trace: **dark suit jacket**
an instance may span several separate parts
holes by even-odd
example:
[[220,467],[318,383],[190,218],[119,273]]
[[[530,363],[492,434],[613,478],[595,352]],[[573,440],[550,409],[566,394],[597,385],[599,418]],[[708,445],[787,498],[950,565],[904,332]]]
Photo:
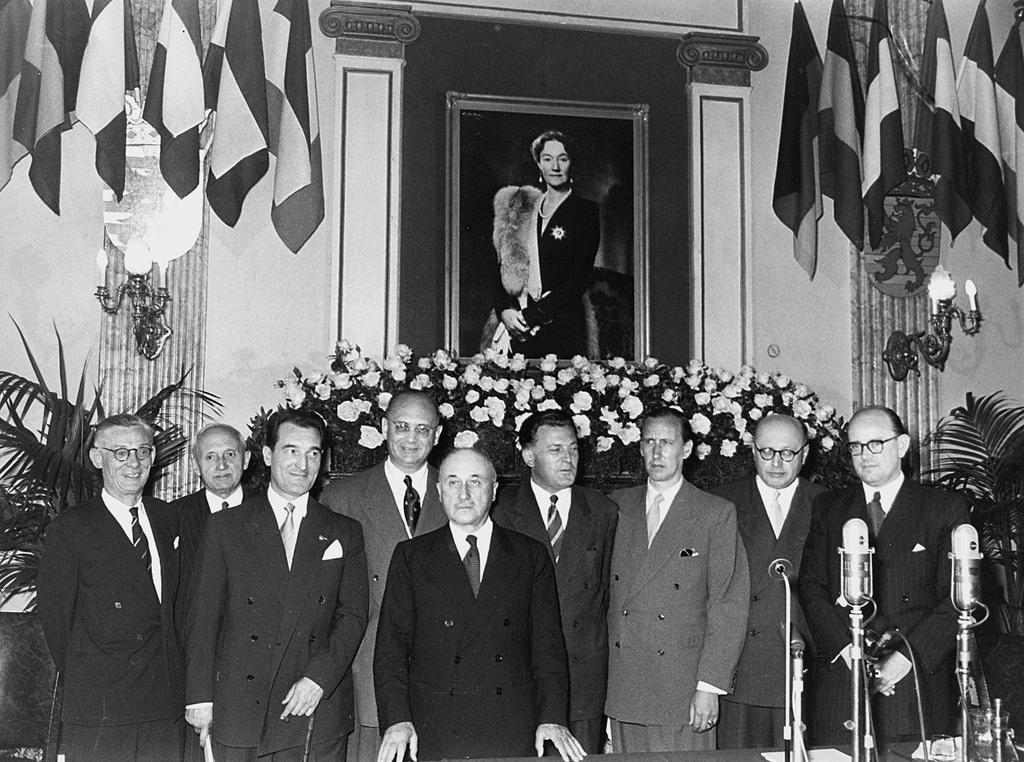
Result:
[[[954,527],[968,519],[963,496],[931,488],[907,480],[900,490],[873,546],[874,594],[878,614],[867,626],[878,633],[896,625],[910,643],[920,671],[927,735],[948,732],[953,671],[952,656],[956,646],[957,614],[950,601],[950,567],[951,533]],[[827,743],[849,737],[841,723],[850,716],[849,671],[842,660],[829,663],[849,642],[849,609],[837,603],[842,593],[841,562],[836,549],[842,546],[842,529],[848,519],[858,517],[870,525],[862,486],[858,484],[844,490],[822,494],[814,502],[812,522],[805,548],[799,587],[801,600],[816,644],[823,657],[823,668],[814,677],[811,720],[813,742]],[[883,739],[919,733],[912,675],[899,682],[893,697],[873,696],[876,737]]]
[[611,496],[621,508],[613,552],[609,625],[609,677],[606,715],[617,720],[645,725],[685,725],[698,680],[726,691],[733,690],[736,666],[743,646],[748,606],[749,574],[745,551],[737,530],[734,505],[684,482],[651,545],[647,548],[645,485],[619,491]]
[[807,642],[809,637],[799,604],[796,588],[804,544],[810,527],[812,499],[825,490],[819,486],[800,477],[780,536],[776,539],[754,477],[719,486],[712,492],[735,504],[739,532],[744,544],[749,566],[750,582],[750,599],[746,639],[737,669],[736,685],[730,700],[750,705],[784,707],[786,690],[785,667],[789,654],[789,641],[784,632],[786,613],[785,581],[769,576],[769,565],[774,559],[784,558],[793,565],[789,577],[792,587],[793,621]]
[[[367,589],[362,533],[358,523],[333,513],[310,497],[306,515],[300,525],[290,571],[274,513],[265,494],[210,517],[200,555],[197,579],[188,617],[187,703],[214,702],[214,735],[221,745],[258,748],[261,754],[304,745],[307,722],[292,717],[287,723],[278,719],[284,696],[297,679],[307,676],[323,689],[324,695],[316,711],[314,742],[333,739],[352,731],[352,681],[350,667],[366,625]],[[338,541],[343,556],[323,561],[324,553]]]
[[160,555],[162,598],[157,597],[151,577],[123,529],[112,516],[100,497],[65,510],[49,525],[38,574],[38,612],[54,665],[64,676],[63,720],[86,725],[120,725],[179,718],[183,713],[183,666],[172,617],[177,579],[177,558],[174,548],[176,525],[173,511],[162,501],[145,497],[144,502],[155,540],[149,552]]
[[537,541],[495,525],[477,599],[473,597],[467,574],[447,525],[425,535],[400,543],[394,552],[381,612],[374,658],[376,692],[381,729],[405,721],[413,722],[419,736],[419,759],[533,756],[534,733],[539,723],[566,723],[568,677],[553,567],[547,550]]
[[[356,723],[368,727],[378,727],[373,678],[373,653],[380,609],[387,577],[387,572],[395,546],[409,538],[381,463],[365,471],[331,483],[325,488],[321,496],[322,502],[334,511],[359,521],[363,528],[370,590],[368,626],[353,665]],[[448,523],[438,498],[436,469],[428,467],[426,495],[421,495],[421,510],[415,534],[422,535]]]
[[[595,490],[574,486],[572,490],[571,506],[555,571],[561,615],[562,629],[569,661],[569,720],[574,721],[598,718],[603,714],[606,689],[608,652],[607,621],[610,565],[618,509],[611,500]],[[496,523],[534,538],[546,546],[554,562],[546,527],[528,477],[518,487],[502,489],[492,510],[492,517]]]

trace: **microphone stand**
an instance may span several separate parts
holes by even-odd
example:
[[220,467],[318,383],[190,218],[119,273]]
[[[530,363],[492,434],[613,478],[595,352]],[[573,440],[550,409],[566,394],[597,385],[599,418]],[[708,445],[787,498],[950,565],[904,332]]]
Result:
[[851,644],[851,661],[852,737],[851,762],[868,762],[869,749],[873,746],[867,733],[862,733],[862,728],[866,730],[866,715],[869,710],[863,695],[862,679],[864,666],[864,628],[862,604],[851,605],[850,618]]
[[784,558],[779,558],[772,561],[769,566],[769,577],[781,578],[785,585],[785,635],[783,639],[786,652],[785,660],[785,715],[787,722],[783,728],[784,750],[784,759],[788,762],[805,762],[806,754],[803,742],[800,701],[802,694],[803,648],[799,643],[794,644],[792,621],[792,589],[789,578],[793,568],[791,562]]
[[800,643],[791,643],[792,673],[792,703],[791,726],[790,730],[793,741],[793,762],[806,762],[807,754],[803,738],[802,715],[803,669],[803,649]]

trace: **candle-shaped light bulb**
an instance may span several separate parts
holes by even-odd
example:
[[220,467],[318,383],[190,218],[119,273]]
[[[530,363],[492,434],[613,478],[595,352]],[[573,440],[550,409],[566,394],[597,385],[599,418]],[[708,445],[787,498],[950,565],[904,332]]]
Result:
[[964,288],[969,300],[969,307],[972,312],[977,311],[977,303],[976,298],[978,291],[977,287],[973,280],[969,279],[965,281]]
[[152,268],[152,259],[149,248],[144,241],[138,239],[134,239],[128,243],[125,253],[124,260],[125,269],[132,275],[145,275],[149,274]]
[[102,287],[106,285],[106,277],[109,260],[105,249],[100,248],[96,257],[96,264],[98,272],[98,285]]
[[158,271],[157,286],[159,288],[166,288],[166,276],[167,268],[169,263],[165,260],[159,258],[156,262]]

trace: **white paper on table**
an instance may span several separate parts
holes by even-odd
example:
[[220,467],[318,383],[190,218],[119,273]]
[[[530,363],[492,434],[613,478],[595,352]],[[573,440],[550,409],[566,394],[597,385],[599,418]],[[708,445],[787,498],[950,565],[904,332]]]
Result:
[[[925,756],[923,746],[920,742],[917,747],[913,752],[911,756],[912,759],[925,759]],[[962,736],[953,737],[956,755],[959,760],[961,747],[962,747],[963,740]]]
[[[847,762],[851,759],[850,755],[839,751],[835,749],[817,749],[809,751],[809,756],[810,762]],[[772,752],[764,752],[761,756],[768,762],[785,762],[785,752],[781,751],[774,751]]]

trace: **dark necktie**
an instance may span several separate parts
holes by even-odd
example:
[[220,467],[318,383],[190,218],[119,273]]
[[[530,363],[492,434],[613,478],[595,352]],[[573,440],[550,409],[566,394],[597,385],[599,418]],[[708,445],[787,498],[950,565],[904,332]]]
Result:
[[227,501],[223,501],[221,505],[221,510],[225,510],[229,508],[229,504]]
[[474,597],[478,594],[480,583],[480,558],[477,546],[477,537],[474,535],[468,535],[466,539],[470,546],[463,560]]
[[410,475],[406,475],[404,480],[406,488],[403,503],[404,514],[411,536],[415,531],[421,507],[420,500],[420,496],[412,484],[412,479]]
[[141,528],[139,520],[138,507],[130,507],[132,542],[147,571],[151,571],[152,563],[148,541]]
[[558,499],[557,495],[551,495],[547,519],[547,531],[552,550],[553,555],[557,563],[564,534],[563,527],[557,508],[557,503]]
[[879,492],[875,492],[872,499],[867,506],[872,528],[873,535],[877,537],[883,522],[886,517],[881,505]]

